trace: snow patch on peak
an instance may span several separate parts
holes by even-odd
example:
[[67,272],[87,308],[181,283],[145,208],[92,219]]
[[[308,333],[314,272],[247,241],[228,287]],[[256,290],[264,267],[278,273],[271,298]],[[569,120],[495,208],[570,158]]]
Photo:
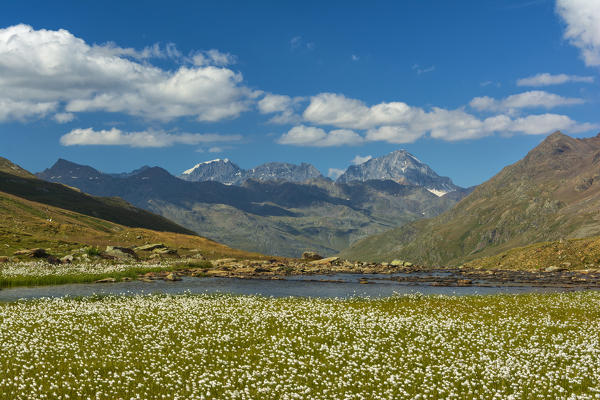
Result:
[[229,159],[225,158],[226,159],[216,159],[199,163],[197,164],[193,167],[189,169],[184,171],[182,174],[184,175],[188,175],[190,174],[199,167],[203,165],[211,164],[212,163],[222,162],[226,163],[229,162]]
[[433,189],[426,189],[430,192],[439,197],[440,197],[448,193],[448,191]]

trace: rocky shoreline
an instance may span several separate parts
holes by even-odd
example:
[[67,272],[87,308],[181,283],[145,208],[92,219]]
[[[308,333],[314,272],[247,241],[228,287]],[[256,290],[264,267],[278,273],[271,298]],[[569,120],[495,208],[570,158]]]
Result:
[[278,280],[292,279],[296,276],[318,276],[314,281],[343,283],[344,280],[336,279],[336,274],[353,274],[360,275],[359,283],[367,284],[387,280],[409,285],[454,286],[525,286],[579,288],[600,288],[600,269],[588,270],[577,270],[555,269],[532,271],[504,270],[482,270],[470,268],[427,268],[396,260],[391,263],[356,263],[334,257],[317,260],[295,260],[289,259],[267,260],[240,260],[228,259],[214,260],[212,268],[196,268],[182,269],[175,272],[152,272],[139,276],[141,280],[152,280],[161,279],[175,281],[184,276],[201,277],[215,277],[245,279]]

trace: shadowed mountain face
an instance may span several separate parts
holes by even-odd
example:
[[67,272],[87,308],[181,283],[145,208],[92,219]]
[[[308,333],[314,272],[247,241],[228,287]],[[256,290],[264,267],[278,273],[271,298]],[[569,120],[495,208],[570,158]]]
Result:
[[[47,182],[38,178],[4,158],[0,158],[0,191],[12,195],[25,199],[113,222],[126,226],[187,234],[194,234],[194,232],[174,223],[163,217],[135,207],[119,198],[105,198],[91,196],[61,184]],[[93,175],[90,168],[81,170],[88,173],[85,177],[89,180]]]
[[397,229],[360,241],[342,253],[346,258],[384,260],[399,258],[429,265],[456,265],[479,257],[490,256],[514,247],[527,245],[535,242],[557,240],[563,238],[582,238],[600,234],[600,143],[600,136],[578,140],[557,132],[548,137],[522,160],[505,168],[490,180],[475,188],[473,192],[448,211],[434,218],[414,222]]
[[60,160],[53,167],[38,174],[40,178],[65,184],[95,195],[118,196],[135,205],[160,214],[197,232],[202,235],[234,247],[273,255],[298,256],[305,250],[314,250],[326,255],[334,254],[365,236],[385,231],[415,219],[437,215],[447,209],[457,201],[456,196],[438,197],[422,187],[389,181],[372,181],[337,184],[320,176],[302,183],[270,179],[274,170],[278,179],[290,173],[303,179],[315,174],[307,163],[298,167],[306,172],[300,174],[298,168],[288,168],[292,164],[272,163],[265,169],[258,167],[246,172],[257,175],[261,180],[247,179],[239,184],[227,185],[214,181],[189,182],[175,177],[159,167],[143,168],[137,173],[113,175],[104,174],[91,168]]
[[163,243],[175,249],[187,251],[194,255],[202,254],[210,257],[221,258],[225,257],[252,258],[262,255],[240,251],[201,237],[163,217],[135,207],[119,198],[105,198],[91,196],[61,184],[44,181],[0,156],[0,256],[11,256],[18,250],[41,247],[47,249],[54,255],[62,255],[72,253],[88,246],[102,247],[107,245],[134,246],[150,243]]
[[354,181],[381,180],[392,180],[401,183],[419,186],[423,187],[438,195],[459,190],[460,188],[454,184],[449,178],[440,176],[427,165],[423,163],[405,150],[398,150],[381,157],[371,159],[359,165],[350,166],[337,180],[338,183],[346,183]]

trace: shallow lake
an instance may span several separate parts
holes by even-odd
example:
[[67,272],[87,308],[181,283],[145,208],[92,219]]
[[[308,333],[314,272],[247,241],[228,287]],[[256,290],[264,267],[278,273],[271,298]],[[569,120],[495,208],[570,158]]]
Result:
[[[174,282],[159,280],[148,282],[136,281],[112,283],[71,284],[50,286],[8,288],[0,290],[0,301],[10,301],[48,297],[107,295],[125,295],[163,293],[170,294],[190,293],[194,294],[211,293],[220,293],[271,296],[276,297],[299,296],[303,297],[342,298],[355,296],[366,297],[383,297],[398,294],[420,293],[427,294],[460,295],[510,293],[512,294],[534,292],[542,293],[572,290],[559,287],[539,287],[522,285],[510,286],[432,286],[426,283],[410,284],[383,279],[386,275],[336,274],[332,275],[294,276],[284,280],[239,279],[229,278],[201,278],[185,277],[180,281]],[[367,278],[369,284],[360,284],[359,280]]]

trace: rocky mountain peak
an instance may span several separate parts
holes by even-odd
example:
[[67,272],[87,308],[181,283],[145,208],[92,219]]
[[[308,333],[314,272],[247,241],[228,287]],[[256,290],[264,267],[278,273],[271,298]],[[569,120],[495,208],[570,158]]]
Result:
[[391,180],[399,183],[415,185],[424,187],[433,193],[439,196],[460,189],[449,178],[440,176],[427,165],[422,162],[408,151],[401,149],[392,152],[381,157],[371,159],[361,164],[350,166],[337,180],[338,183],[346,183],[354,181],[381,180]]
[[62,177],[70,179],[93,179],[98,177],[103,174],[90,166],[81,165],[59,158],[53,166],[35,175],[46,180],[53,180],[53,178],[59,179]]
[[265,181],[278,181],[301,182],[323,176],[315,167],[310,164],[304,163],[297,165],[289,163],[277,162],[271,162],[263,164],[249,170],[244,170],[239,167],[227,159],[218,159],[200,163],[185,171],[180,177],[181,179],[198,182],[201,181],[217,181],[226,184],[240,185],[248,180]]
[[243,171],[240,167],[233,163],[228,159],[217,159],[198,163],[193,167],[183,172],[179,177],[184,180],[191,181],[217,181],[226,184],[236,184],[242,176]]
[[270,162],[258,166],[245,172],[244,178],[262,181],[280,180],[292,182],[303,182],[310,179],[321,177],[321,173],[312,165],[307,163],[302,163],[298,165],[280,162]]

